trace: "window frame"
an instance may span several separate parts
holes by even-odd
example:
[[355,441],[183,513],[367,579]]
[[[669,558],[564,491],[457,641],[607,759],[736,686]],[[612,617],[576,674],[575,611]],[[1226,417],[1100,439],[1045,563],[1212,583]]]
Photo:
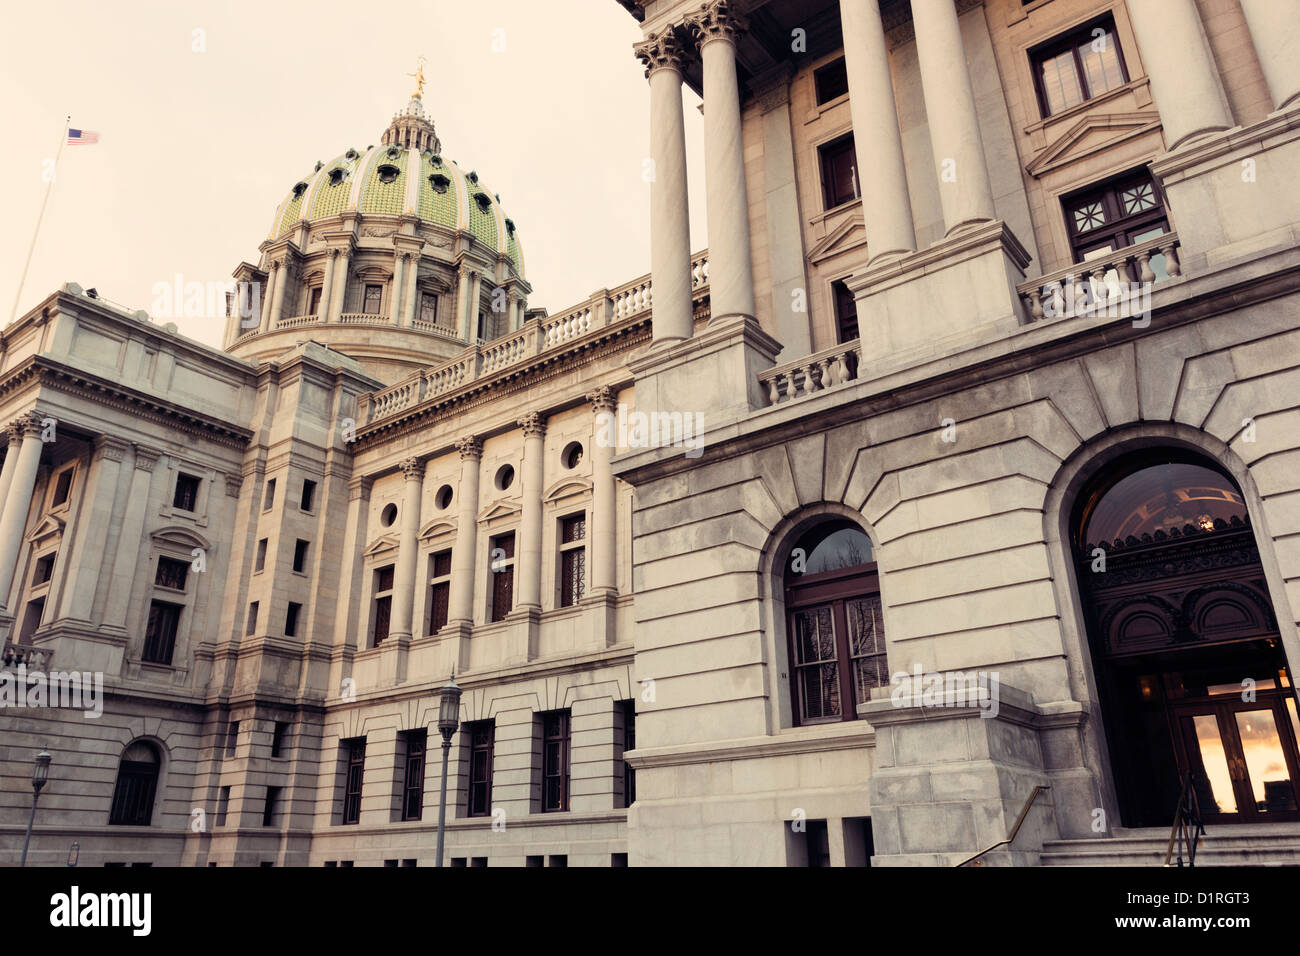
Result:
[[[540,713],[538,717],[541,724],[540,733],[541,742],[539,811],[544,813],[555,812],[567,812],[570,808],[571,757],[572,722],[570,709],[558,709]],[[553,807],[548,799],[548,783],[551,779],[559,782],[558,800]],[[549,759],[549,746],[552,742],[557,748],[555,762]]]
[[[1086,258],[1087,253],[1110,244],[1112,253],[1136,244],[1128,238],[1131,234],[1161,225],[1167,234],[1172,228],[1166,197],[1148,167],[1143,166],[1123,171],[1061,195],[1059,200],[1072,262],[1076,266],[1092,261]],[[1127,215],[1123,214],[1121,194],[1126,189],[1149,184],[1156,203],[1154,207]],[[1076,226],[1074,213],[1088,201],[1100,201],[1106,221],[1098,228],[1081,232]]]
[[[824,212],[831,212],[861,199],[861,182],[857,162],[854,132],[850,130],[817,145],[818,166],[821,182],[821,189]],[[846,198],[840,196],[836,184],[832,165],[838,155],[850,155],[852,164],[851,171],[852,194]]]
[[404,740],[404,751],[401,812],[399,817],[403,821],[418,821],[422,819],[424,796],[424,785],[427,768],[428,740],[427,727],[402,732]]
[[[446,624],[449,617],[450,589],[452,573],[453,548],[446,548],[432,551],[428,557],[428,568],[429,578],[427,592],[428,597],[425,618],[425,636],[433,636]],[[446,573],[438,573],[439,561],[446,558]]]
[[340,742],[341,748],[346,748],[343,763],[341,825],[359,825],[363,790],[366,743],[366,737],[347,738]]
[[[489,537],[488,558],[487,619],[489,623],[496,623],[504,620],[514,608],[514,581],[517,550],[516,530],[508,530]],[[509,592],[509,607],[500,610],[497,605],[499,595],[498,586],[501,581],[505,582],[504,586]],[[493,552],[499,549],[506,550],[501,544],[508,540],[510,544],[509,553],[502,559],[502,565],[499,569],[494,567]]]
[[[589,514],[584,510],[558,518],[557,524],[557,541],[558,607],[575,607],[586,597],[587,573],[587,550]],[[566,540],[569,533],[569,525],[579,521],[581,528],[581,537]]]
[[[145,663],[171,666],[174,660],[176,640],[180,630],[180,620],[187,606],[171,601],[151,599],[148,612],[144,640],[141,650],[141,661]],[[162,608],[170,617],[170,633],[166,633],[165,625],[162,634],[155,630],[156,622],[162,622]],[[166,654],[161,653],[165,648]]]
[[[471,817],[491,816],[495,750],[495,720],[468,721],[464,726],[465,743],[468,760],[466,771],[466,816]],[[480,754],[484,755],[484,779],[476,779],[475,758]],[[487,733],[486,742],[480,742],[479,733]]]
[[[162,757],[157,748],[144,741],[135,741],[126,748],[120,757],[110,807],[109,826],[151,826],[161,777]],[[151,762],[126,760],[124,754],[137,744],[148,746],[155,759]],[[135,784],[143,784],[141,788],[133,792],[130,788]]]
[[[368,644],[370,648],[378,648],[391,634],[391,615],[396,579],[396,569],[395,562],[375,567],[372,572],[371,614]],[[386,572],[389,578],[387,586],[381,587]],[[383,626],[383,635],[379,634],[381,619]],[[380,607],[384,607],[384,613],[380,613]]]
[[[1108,11],[1056,35],[1026,50],[1041,119],[1046,120],[1058,116],[1128,84],[1131,80],[1113,13]],[[1092,40],[1092,30],[1102,26],[1108,26],[1108,33],[1115,47],[1117,61],[1121,75],[1121,82],[1117,86],[1097,92],[1091,91],[1079,52],[1079,46]],[[1046,61],[1055,59],[1065,52],[1070,52],[1077,85],[1083,95],[1079,102],[1066,105],[1054,113],[1050,108],[1046,87],[1043,82],[1041,66]]]

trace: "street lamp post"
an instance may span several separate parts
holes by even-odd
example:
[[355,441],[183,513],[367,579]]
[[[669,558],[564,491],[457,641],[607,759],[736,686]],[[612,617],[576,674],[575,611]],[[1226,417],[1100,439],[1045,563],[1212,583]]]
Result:
[[436,867],[442,867],[444,863],[444,852],[448,762],[452,736],[459,725],[459,706],[462,690],[455,683],[453,670],[449,683],[441,689],[438,728],[443,738],[442,753],[441,789],[437,839],[437,850]]
[[45,748],[36,755],[31,779],[33,790],[33,800],[21,858],[20,867],[25,867],[40,793],[48,778],[49,766],[53,757]]

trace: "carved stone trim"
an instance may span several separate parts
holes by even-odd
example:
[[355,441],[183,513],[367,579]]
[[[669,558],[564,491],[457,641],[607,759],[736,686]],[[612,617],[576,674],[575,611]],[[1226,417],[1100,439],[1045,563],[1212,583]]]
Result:
[[591,406],[594,413],[613,412],[617,406],[617,396],[613,388],[607,385],[603,385],[588,393],[585,398]]
[[94,452],[95,457],[115,462],[120,462],[124,460],[126,450],[129,446],[129,442],[114,436],[106,435],[99,435],[93,440]]
[[684,24],[699,47],[703,47],[708,42],[721,39],[736,43],[741,35],[748,29],[748,19],[737,12],[730,0],[714,0],[701,5],[699,13],[687,19]]
[[645,75],[648,79],[654,72],[663,69],[670,69],[681,73],[688,56],[688,49],[671,26],[658,33],[652,33],[643,41],[634,45],[633,53],[645,65]]
[[144,472],[152,472],[163,453],[161,449],[154,448],[137,443],[135,447],[135,458],[134,467]]
[[524,433],[525,437],[544,437],[546,432],[546,418],[539,413],[532,412],[518,419],[517,423]]

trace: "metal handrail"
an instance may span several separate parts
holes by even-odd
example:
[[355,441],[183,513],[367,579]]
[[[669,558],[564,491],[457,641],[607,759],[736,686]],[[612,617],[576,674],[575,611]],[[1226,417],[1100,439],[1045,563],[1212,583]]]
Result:
[[[1171,831],[1163,866],[1183,866],[1183,848],[1185,842],[1187,847],[1187,866],[1192,869],[1195,865],[1195,858],[1200,838],[1206,833],[1200,812],[1199,803],[1193,783],[1191,774],[1189,774],[1184,777]],[[1176,864],[1171,863],[1176,845],[1178,852]]]
[[969,865],[978,865],[975,861],[995,849],[1013,842],[1026,818],[1031,807],[1041,793],[1050,789],[1050,785],[1037,785],[1024,805],[1007,838],[992,845],[958,864],[957,867],[963,867]]

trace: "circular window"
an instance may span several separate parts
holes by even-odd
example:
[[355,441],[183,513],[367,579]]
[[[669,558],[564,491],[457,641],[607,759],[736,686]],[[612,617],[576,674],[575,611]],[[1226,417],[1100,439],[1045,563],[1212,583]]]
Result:
[[515,469],[510,465],[504,465],[496,472],[495,481],[496,489],[504,491],[512,486],[515,476]]
[[397,515],[397,508],[395,504],[389,503],[382,509],[380,518],[382,526],[387,527],[392,526],[396,519]]
[[453,500],[453,490],[450,485],[443,485],[437,492],[435,498],[436,507],[440,510],[446,510],[451,504]]
[[574,469],[582,461],[584,453],[583,447],[580,443],[575,441],[568,444],[564,449],[561,456],[562,466],[567,469]]

